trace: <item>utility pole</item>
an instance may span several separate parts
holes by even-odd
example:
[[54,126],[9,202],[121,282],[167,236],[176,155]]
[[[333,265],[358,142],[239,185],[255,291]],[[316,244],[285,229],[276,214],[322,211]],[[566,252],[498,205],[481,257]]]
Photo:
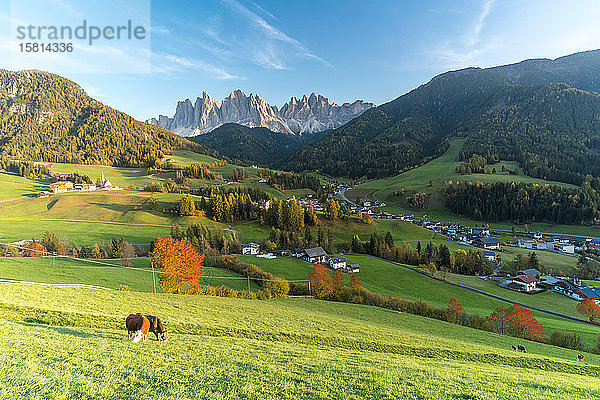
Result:
[[155,279],[154,264],[152,259],[151,261],[152,273],[153,289],[153,293],[156,294],[156,286]]

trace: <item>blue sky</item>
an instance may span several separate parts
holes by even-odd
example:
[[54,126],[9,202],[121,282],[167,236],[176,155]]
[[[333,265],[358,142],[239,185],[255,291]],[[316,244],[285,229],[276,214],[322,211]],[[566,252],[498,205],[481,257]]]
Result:
[[[150,1],[150,69],[131,67],[131,73],[99,73],[69,68],[55,61],[33,62],[25,61],[17,67],[46,69],[74,80],[96,98],[141,120],[160,114],[172,115],[177,101],[187,98],[194,99],[205,91],[218,100],[237,88],[259,94],[272,104],[280,106],[290,98],[315,91],[338,103],[361,99],[379,104],[389,101],[427,81],[440,72],[470,66],[490,66],[539,57],[553,58],[579,51],[600,48],[600,1],[525,1],[521,0],[407,1],[354,1],[203,0],[199,1]],[[76,19],[84,15],[82,11],[91,1],[46,0],[41,2],[52,11],[38,11],[45,16],[63,17],[67,11]],[[0,68],[13,68],[2,64],[15,46],[6,38],[10,37],[11,6],[3,0],[0,4]],[[129,65],[107,47],[98,46],[94,49],[98,56],[116,65]],[[102,17],[104,21],[119,19],[118,13],[106,11]]]

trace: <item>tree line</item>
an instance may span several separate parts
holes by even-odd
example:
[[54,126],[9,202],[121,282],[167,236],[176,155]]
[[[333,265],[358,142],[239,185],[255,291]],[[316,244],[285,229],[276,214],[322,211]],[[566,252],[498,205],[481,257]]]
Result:
[[598,207],[600,203],[600,198],[596,192],[588,186],[581,189],[577,188],[568,188],[550,185],[541,186],[536,184],[514,183],[482,183],[463,182],[447,185],[444,191],[445,199],[445,204],[452,212],[461,216],[489,222],[512,221],[516,223],[544,222],[560,224],[587,224],[599,222]]
[[452,253],[444,243],[437,245],[429,241],[424,247],[419,240],[415,249],[406,243],[396,246],[392,235],[389,231],[385,233],[377,232],[371,234],[369,241],[363,242],[357,234],[345,245],[348,251],[373,255],[387,260],[421,267],[432,275],[439,271],[446,273],[453,273],[465,275],[488,275],[493,271],[494,265],[478,250],[466,250],[458,249]]
[[258,171],[258,176],[267,180],[269,184],[281,190],[288,190],[305,188],[313,190],[316,193],[320,193],[321,185],[320,181],[316,176],[305,174],[299,174],[291,172],[280,172],[267,169],[263,169]]

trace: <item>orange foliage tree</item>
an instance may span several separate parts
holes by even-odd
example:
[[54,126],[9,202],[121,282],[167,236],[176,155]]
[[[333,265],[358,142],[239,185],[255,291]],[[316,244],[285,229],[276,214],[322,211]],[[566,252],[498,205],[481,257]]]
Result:
[[24,254],[25,256],[34,257],[38,257],[45,256],[48,254],[46,249],[40,242],[33,240],[29,243],[25,245]]
[[579,303],[576,308],[579,313],[588,317],[591,323],[596,318],[600,318],[600,307],[594,300],[586,298]]
[[502,334],[507,334],[532,340],[543,338],[543,326],[535,319],[530,311],[519,305],[515,304],[508,308],[504,306],[498,307],[488,318],[488,322],[491,329]]
[[163,291],[170,292],[198,292],[203,281],[203,277],[206,271],[203,263],[204,255],[199,254],[190,244],[185,241],[171,238],[157,238],[155,242],[152,254],[154,265],[160,270],[159,275],[160,286]]
[[334,290],[333,277],[330,271],[324,266],[320,264],[316,264],[309,272],[309,277],[311,285],[311,289],[316,297],[326,297],[333,294]]

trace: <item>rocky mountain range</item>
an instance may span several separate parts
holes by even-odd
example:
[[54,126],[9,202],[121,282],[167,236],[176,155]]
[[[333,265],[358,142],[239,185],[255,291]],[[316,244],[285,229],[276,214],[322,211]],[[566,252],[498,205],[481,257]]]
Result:
[[170,118],[164,115],[145,121],[148,123],[158,125],[182,136],[195,136],[209,132],[225,123],[235,123],[250,127],[263,127],[275,132],[290,134],[300,134],[321,132],[339,127],[371,108],[375,105],[358,99],[352,103],[345,103],[340,106],[334,103],[330,103],[327,97],[313,93],[309,96],[305,95],[299,99],[293,97],[279,109],[271,105],[259,95],[253,94],[246,96],[243,91],[237,89],[221,101],[215,100],[205,92],[193,103],[188,99],[178,102],[174,116]]

